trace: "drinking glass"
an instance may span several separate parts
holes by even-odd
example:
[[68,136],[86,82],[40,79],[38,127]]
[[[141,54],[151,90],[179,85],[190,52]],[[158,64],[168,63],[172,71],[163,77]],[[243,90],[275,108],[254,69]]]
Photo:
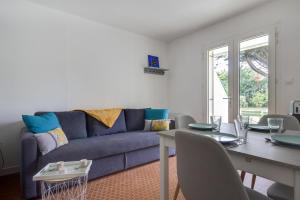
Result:
[[249,116],[245,116],[239,115],[238,114],[237,119],[241,126],[245,128],[246,130],[248,128],[249,124]]
[[268,118],[267,121],[268,121],[268,125],[270,132],[270,138],[273,135],[277,134],[281,134],[283,130],[283,123],[284,119],[282,118]]
[[212,116],[210,117],[211,121],[211,124],[216,126],[215,130],[217,131],[215,132],[220,132],[221,125],[222,121],[222,117],[220,116]]
[[247,127],[243,126],[243,125],[240,121],[235,119],[234,122],[236,133],[236,135],[239,140],[239,144],[243,144],[247,143],[248,129]]

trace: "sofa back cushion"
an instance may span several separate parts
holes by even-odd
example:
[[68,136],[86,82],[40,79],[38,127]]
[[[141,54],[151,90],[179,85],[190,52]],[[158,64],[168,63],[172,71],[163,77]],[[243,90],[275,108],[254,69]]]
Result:
[[[56,115],[64,132],[65,132],[66,136],[68,139],[69,140],[75,139],[86,138],[87,136],[86,122],[85,113],[80,111],[67,111],[63,112],[55,112]],[[40,115],[46,112],[37,112],[36,115]]]
[[142,130],[144,129],[145,119],[145,109],[125,109],[125,114],[126,126],[128,131],[135,131]]
[[95,136],[109,135],[111,134],[125,132],[127,131],[126,125],[125,118],[124,110],[123,109],[119,116],[112,128],[109,128],[99,121],[93,117],[92,117],[87,114],[86,113],[87,122],[88,137]]

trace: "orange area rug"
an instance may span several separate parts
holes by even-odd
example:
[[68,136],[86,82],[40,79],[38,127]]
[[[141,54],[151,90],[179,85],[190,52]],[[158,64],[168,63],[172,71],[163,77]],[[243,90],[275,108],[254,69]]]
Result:
[[[160,197],[159,190],[160,192],[159,166],[159,162],[155,162],[142,166],[138,167],[122,172],[108,176],[89,182],[88,186],[87,195],[87,200],[158,200]],[[170,172],[169,181],[169,199],[173,199],[175,188],[177,183],[176,168],[176,162],[175,157],[171,157],[169,161],[169,168]],[[182,193],[179,193],[177,200],[184,200]]]
[[[159,161],[152,163],[131,169],[108,176],[92,181],[88,183],[87,196],[87,200],[160,200],[160,188]],[[174,195],[175,189],[177,183],[176,162],[176,158],[172,156],[169,160],[169,200],[172,200]],[[260,177],[257,177],[255,186],[255,190],[265,194],[267,189],[273,182]],[[247,173],[245,179],[244,185],[250,187],[252,175]],[[185,200],[181,192],[180,192],[177,200]]]

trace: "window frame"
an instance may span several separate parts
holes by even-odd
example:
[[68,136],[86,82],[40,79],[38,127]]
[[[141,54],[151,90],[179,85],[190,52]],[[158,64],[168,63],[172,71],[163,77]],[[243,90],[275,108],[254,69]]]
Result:
[[218,42],[212,42],[208,45],[205,46],[205,50],[202,55],[203,61],[205,68],[203,72],[202,80],[204,81],[202,88],[205,94],[202,100],[203,104],[203,120],[208,122],[209,104],[208,100],[209,96],[209,85],[208,81],[209,65],[208,59],[210,50],[218,48],[218,47],[227,46],[229,47],[229,70],[232,70],[232,73],[230,73],[230,77],[232,84],[230,85],[232,89],[231,94],[231,113],[229,116],[229,123],[240,113],[240,109],[239,88],[239,81],[240,76],[239,72],[240,62],[239,64],[240,52],[240,43],[244,41],[252,38],[256,38],[263,35],[269,35],[269,48],[268,63],[269,67],[268,82],[268,114],[274,114],[277,112],[276,105],[276,58],[277,36],[277,32],[276,27],[272,26],[271,27],[261,28],[258,30],[250,31],[246,33],[237,35],[227,39],[221,40]]
[[234,47],[233,47],[236,51],[234,55],[234,76],[233,74],[234,80],[234,86],[233,90],[234,92],[233,96],[235,105],[232,107],[234,107],[234,111],[233,111],[236,117],[240,112],[240,93],[239,89],[240,77],[240,43],[244,41],[254,39],[252,38],[257,38],[264,35],[268,35],[269,37],[269,43],[268,66],[268,114],[272,114],[276,113],[276,58],[276,29],[273,28],[269,29],[271,28],[267,29],[264,29],[259,31],[255,31],[244,34],[237,37],[234,43]]

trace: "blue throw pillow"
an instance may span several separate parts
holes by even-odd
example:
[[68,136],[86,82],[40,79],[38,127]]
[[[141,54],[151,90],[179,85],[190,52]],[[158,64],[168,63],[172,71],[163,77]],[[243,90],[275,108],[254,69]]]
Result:
[[145,109],[145,119],[148,120],[155,120],[168,119],[169,111],[168,109]]
[[54,129],[59,128],[61,127],[59,121],[56,116],[53,112],[49,112],[38,116],[24,115],[22,115],[22,118],[28,130],[34,133],[42,133],[47,132]]

